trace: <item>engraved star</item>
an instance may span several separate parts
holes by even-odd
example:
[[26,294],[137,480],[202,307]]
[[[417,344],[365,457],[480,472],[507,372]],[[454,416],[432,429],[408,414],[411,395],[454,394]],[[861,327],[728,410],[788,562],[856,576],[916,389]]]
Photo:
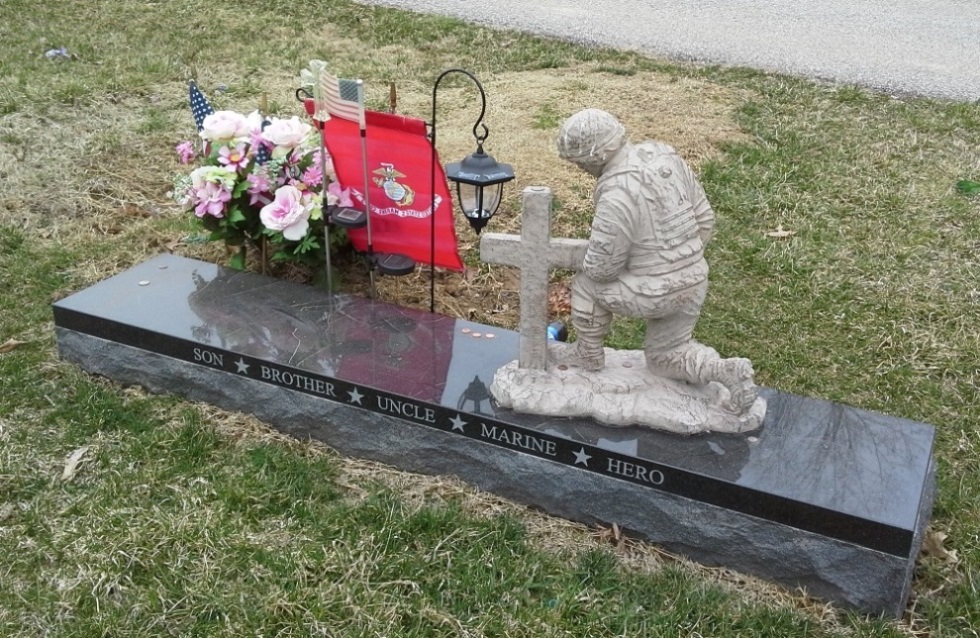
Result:
[[451,419],[453,431],[465,432],[464,427],[468,423],[462,419],[460,415],[457,414],[455,418]]
[[588,467],[588,460],[592,458],[591,456],[586,454],[584,447],[579,451],[573,453],[575,456],[575,465],[580,463],[586,467]]
[[241,357],[235,364],[237,368],[237,373],[244,374],[248,374],[248,369],[250,365],[244,362],[244,361]]
[[350,403],[355,403],[363,407],[362,401],[363,395],[359,392],[356,386],[353,390],[349,391],[350,399]]

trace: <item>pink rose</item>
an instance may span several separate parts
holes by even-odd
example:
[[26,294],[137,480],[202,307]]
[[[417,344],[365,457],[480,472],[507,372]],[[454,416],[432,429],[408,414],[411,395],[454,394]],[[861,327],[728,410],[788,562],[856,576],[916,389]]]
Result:
[[226,142],[237,138],[248,137],[250,132],[250,124],[246,117],[234,111],[217,111],[204,118],[200,135],[204,140]]
[[300,121],[298,117],[295,116],[287,120],[281,119],[274,119],[263,129],[262,134],[265,140],[277,147],[289,150],[294,148],[303,142],[312,130],[311,126]]
[[325,168],[328,181],[337,179],[332,158],[328,152],[325,153],[325,161],[321,162],[321,151],[318,149],[313,152],[312,159],[312,165],[319,167],[323,166]]
[[310,204],[302,202],[302,194],[297,188],[288,185],[280,188],[276,191],[274,201],[260,209],[260,219],[265,227],[274,230],[281,231],[286,240],[297,241],[305,236],[309,228]]

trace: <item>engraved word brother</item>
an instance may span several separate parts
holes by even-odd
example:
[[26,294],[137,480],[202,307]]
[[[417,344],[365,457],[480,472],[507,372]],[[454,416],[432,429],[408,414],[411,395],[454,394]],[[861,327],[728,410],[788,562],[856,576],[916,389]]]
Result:
[[270,381],[278,385],[293,388],[307,392],[333,398],[336,398],[334,385],[325,381],[293,372],[283,371],[263,365],[260,369],[261,380]]

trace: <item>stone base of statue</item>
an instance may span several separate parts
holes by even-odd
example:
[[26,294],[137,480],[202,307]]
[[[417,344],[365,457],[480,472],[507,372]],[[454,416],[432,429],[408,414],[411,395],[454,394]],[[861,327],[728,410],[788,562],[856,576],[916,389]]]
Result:
[[726,407],[729,397],[729,390],[717,382],[699,385],[664,378],[647,371],[643,351],[622,351],[605,348],[605,368],[598,371],[589,371],[574,365],[550,365],[544,370],[520,368],[516,360],[498,370],[489,389],[500,406],[522,413],[570,417],[590,417],[608,426],[625,426],[636,425],[683,434],[696,434],[706,432],[741,433],[758,429],[762,425],[766,410],[766,401],[761,397],[744,413],[736,413]]

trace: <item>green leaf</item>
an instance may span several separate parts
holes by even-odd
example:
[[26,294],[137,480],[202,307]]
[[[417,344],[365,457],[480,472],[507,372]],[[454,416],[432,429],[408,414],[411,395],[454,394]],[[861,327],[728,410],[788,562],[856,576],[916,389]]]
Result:
[[968,195],[973,195],[980,194],[980,182],[969,180],[961,180],[956,185],[957,190],[962,193]]
[[245,270],[245,259],[246,255],[244,250],[242,250],[233,255],[229,261],[229,267],[236,270]]
[[314,249],[319,249],[319,244],[316,238],[310,235],[307,235],[296,248],[294,252],[296,254],[302,254]]
[[230,222],[234,224],[246,221],[246,218],[237,205],[230,208],[228,217]]

